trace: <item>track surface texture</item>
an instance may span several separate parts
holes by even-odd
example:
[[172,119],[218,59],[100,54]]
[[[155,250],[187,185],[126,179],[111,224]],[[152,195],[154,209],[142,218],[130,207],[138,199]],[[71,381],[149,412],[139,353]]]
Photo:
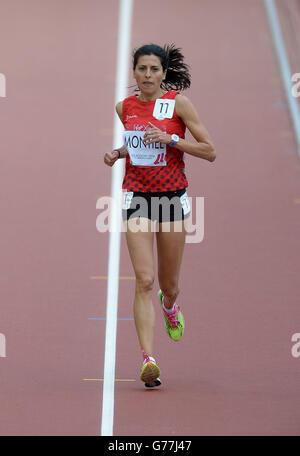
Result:
[[[192,87],[185,93],[194,104],[216,147],[217,159],[212,163],[186,155],[186,169],[189,182],[188,193],[195,205],[195,197],[204,197],[204,237],[202,241],[186,243],[181,273],[179,302],[184,313],[186,328],[181,342],[173,342],[167,337],[155,290],[157,316],[155,355],[161,371],[162,387],[147,390],[140,380],[141,357],[133,320],[134,276],[123,232],[121,246],[117,341],[114,421],[114,436],[139,435],[300,435],[300,359],[292,355],[292,336],[300,331],[299,257],[300,163],[263,1],[257,0],[235,0],[167,1],[151,0],[148,12],[143,2],[135,1],[132,24],[132,48],[150,42],[161,44],[173,42],[182,48],[187,62],[191,65]],[[118,1],[13,1],[1,5],[0,71],[7,76],[7,97],[0,100],[1,156],[1,195],[0,278],[1,308],[0,331],[6,337],[6,357],[0,357],[0,435],[99,435],[101,422],[108,250],[109,233],[99,233],[96,228],[97,198],[110,194],[111,170],[103,164],[103,154],[112,148],[118,19]]]

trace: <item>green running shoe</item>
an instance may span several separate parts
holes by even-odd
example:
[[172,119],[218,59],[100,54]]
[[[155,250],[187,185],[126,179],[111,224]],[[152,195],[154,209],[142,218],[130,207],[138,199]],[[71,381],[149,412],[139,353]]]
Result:
[[165,320],[165,327],[167,332],[169,336],[172,340],[177,341],[181,339],[183,335],[184,331],[184,320],[183,315],[178,304],[176,303],[172,312],[166,312],[163,307],[163,294],[161,290],[159,290],[158,295]]

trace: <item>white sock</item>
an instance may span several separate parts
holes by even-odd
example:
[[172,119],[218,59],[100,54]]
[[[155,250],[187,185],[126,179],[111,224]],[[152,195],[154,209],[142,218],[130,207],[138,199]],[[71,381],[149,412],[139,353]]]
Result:
[[163,308],[167,313],[171,313],[174,309],[175,307],[175,303],[174,303],[172,308],[171,309],[167,309],[164,305],[164,295],[162,298],[162,302]]
[[[156,363],[155,358],[151,356],[149,356],[149,360],[155,363]],[[143,362],[144,365],[147,361],[146,359],[146,357]]]

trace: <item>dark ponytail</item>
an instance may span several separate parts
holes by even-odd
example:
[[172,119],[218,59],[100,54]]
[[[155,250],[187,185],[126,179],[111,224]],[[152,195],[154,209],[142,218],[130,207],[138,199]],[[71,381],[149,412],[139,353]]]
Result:
[[189,66],[184,63],[184,58],[180,48],[176,48],[174,44],[164,46],[163,48],[154,44],[148,44],[150,45],[145,45],[133,51],[133,68],[134,70],[140,56],[147,55],[155,55],[159,57],[162,65],[163,71],[167,70],[166,77],[160,87],[165,90],[176,90],[181,91],[190,87],[191,81],[191,76],[189,72]]

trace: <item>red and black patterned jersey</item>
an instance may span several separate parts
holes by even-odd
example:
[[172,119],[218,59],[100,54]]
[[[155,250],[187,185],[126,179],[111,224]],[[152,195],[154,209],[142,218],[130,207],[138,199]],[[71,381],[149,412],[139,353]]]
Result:
[[[157,192],[172,191],[188,187],[188,182],[185,173],[184,153],[176,148],[167,145],[166,150],[166,166],[137,166],[132,164],[128,153],[126,157],[126,162],[125,175],[123,180],[122,189],[128,191],[151,192]],[[133,95],[123,100],[122,120],[125,130],[134,130],[141,131],[146,130],[146,125],[150,122],[168,134],[176,134],[181,138],[185,139],[185,134],[186,126],[176,113],[175,107],[172,118],[166,118],[159,120],[153,116],[153,112],[156,100],[145,102],[138,99],[137,95]],[[160,99],[174,99],[179,92],[175,91],[169,91]]]

